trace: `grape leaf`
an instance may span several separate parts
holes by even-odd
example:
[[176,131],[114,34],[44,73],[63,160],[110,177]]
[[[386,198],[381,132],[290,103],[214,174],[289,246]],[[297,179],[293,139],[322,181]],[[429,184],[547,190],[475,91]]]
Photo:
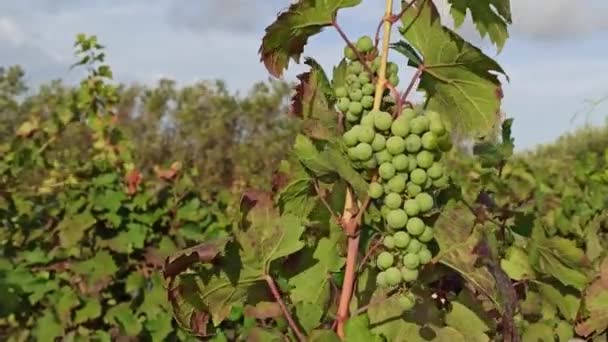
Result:
[[319,323],[323,316],[324,312],[324,308],[316,303],[302,302],[298,302],[295,307],[297,320],[304,330],[304,331],[309,332],[315,328],[319,326]]
[[499,51],[502,49],[508,37],[508,25],[512,23],[510,4],[510,0],[447,0],[451,5],[451,13],[455,21],[456,27],[462,26],[468,10],[470,12],[477,29],[482,37],[489,36],[491,40],[497,47]]
[[473,311],[458,301],[452,301],[451,310],[445,315],[446,324],[460,332],[466,336],[469,337],[470,341],[481,342],[486,342],[490,340],[488,336],[484,333],[490,331],[490,327]]
[[55,316],[52,311],[47,309],[44,313],[42,317],[36,321],[35,331],[34,335],[37,337],[37,341],[52,341],[64,334],[63,329],[59,322]]
[[560,289],[549,284],[538,282],[536,285],[539,291],[539,293],[545,301],[558,308],[564,318],[570,321],[574,321],[580,305],[580,295],[574,291],[568,291],[568,289],[564,287]]
[[316,330],[312,331],[309,337],[309,341],[312,342],[340,342],[340,339],[336,333],[332,330],[322,329],[324,330]]
[[85,305],[81,308],[76,311],[74,321],[75,324],[80,324],[92,319],[99,317],[102,309],[99,300],[90,298],[85,301]]
[[499,120],[500,101],[502,97],[501,85],[495,73],[505,74],[501,67],[479,49],[463,40],[458,34],[441,25],[440,18],[432,1],[418,1],[418,10],[408,10],[402,18],[403,25],[399,30],[409,44],[417,50],[423,59],[423,70],[418,89],[427,93],[427,108],[437,111],[446,117],[456,131],[467,136],[487,135],[495,128]]
[[543,322],[536,322],[538,323],[533,323],[526,327],[523,333],[522,338],[522,342],[528,342],[549,341],[554,341],[554,335],[552,327],[547,324]]
[[368,342],[376,340],[376,338],[369,329],[369,317],[365,314],[352,317],[346,321],[344,329],[345,329],[345,335],[346,341],[353,342]]
[[279,78],[287,68],[291,58],[297,63],[309,38],[320,32],[325,27],[331,25],[339,9],[357,6],[362,0],[301,0],[291,5],[286,11],[279,14],[275,22],[266,28],[259,51],[261,58],[270,74]]
[[308,216],[315,206],[317,202],[314,193],[312,179],[305,174],[301,177],[293,180],[280,191],[278,198],[278,202],[282,214],[289,213],[303,218]]
[[58,224],[57,229],[59,232],[60,245],[65,248],[69,248],[79,243],[88,229],[95,224],[96,220],[89,211],[83,213],[66,217]]
[[584,314],[580,322],[577,323],[575,327],[577,334],[584,336],[588,336],[596,332],[600,332],[608,328],[608,258],[605,258],[601,263],[599,277],[585,289],[583,299]]
[[303,165],[317,176],[321,176],[333,173],[333,166],[330,160],[323,156],[311,139],[304,135],[300,134],[296,136],[293,151]]
[[129,336],[137,336],[142,329],[142,326],[140,322],[137,317],[129,307],[129,303],[124,302],[110,308],[106,313],[104,317],[104,321],[109,324],[114,324],[120,326],[121,332]]
[[511,279],[517,280],[530,279],[535,279],[535,273],[530,263],[528,255],[523,249],[515,246],[510,246],[507,250],[505,258],[500,261],[501,267]]

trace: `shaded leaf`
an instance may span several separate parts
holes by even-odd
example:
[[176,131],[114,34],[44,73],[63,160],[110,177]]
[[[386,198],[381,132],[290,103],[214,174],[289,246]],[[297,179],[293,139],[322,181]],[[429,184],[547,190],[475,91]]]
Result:
[[470,13],[477,29],[482,37],[489,36],[491,40],[497,47],[500,52],[508,37],[508,27],[512,22],[510,4],[510,0],[447,0],[451,5],[451,13],[455,21],[456,28],[461,26],[465,19],[467,12]]

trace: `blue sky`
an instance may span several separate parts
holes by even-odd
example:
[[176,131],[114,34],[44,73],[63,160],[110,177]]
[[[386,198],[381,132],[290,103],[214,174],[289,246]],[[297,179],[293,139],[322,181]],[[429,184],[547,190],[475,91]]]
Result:
[[[119,81],[153,84],[161,77],[173,78],[183,85],[205,79],[224,79],[232,90],[244,92],[256,81],[268,79],[268,75],[259,60],[257,52],[264,28],[280,10],[288,6],[289,0],[55,0],[2,0],[0,7],[0,65],[21,64],[26,70],[29,83],[33,86],[52,79],[62,78],[72,82],[79,78],[79,71],[69,71],[69,65],[74,61],[72,44],[76,34],[80,32],[95,34],[108,49],[109,60]],[[517,145],[520,149],[551,141],[560,135],[586,123],[603,124],[608,114],[608,100],[592,110],[589,102],[608,95],[608,0],[582,0],[576,3],[566,0],[512,0],[514,23],[511,29],[511,37],[499,55],[488,41],[479,39],[468,23],[460,31],[501,63],[512,81],[504,86],[503,109],[509,117],[515,118],[514,131]],[[351,37],[373,32],[383,9],[382,0],[363,0],[362,7],[341,12],[339,21]],[[343,44],[334,31],[328,30],[310,41],[304,54],[315,56],[328,70],[341,56]],[[285,76],[289,81],[304,68],[295,65]],[[403,68],[402,79],[407,79],[409,71],[400,59]],[[448,9],[440,3],[445,19]]]

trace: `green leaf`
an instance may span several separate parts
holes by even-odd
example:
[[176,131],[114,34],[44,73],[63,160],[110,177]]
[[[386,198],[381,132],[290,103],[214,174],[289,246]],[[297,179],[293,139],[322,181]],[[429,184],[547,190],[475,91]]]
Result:
[[306,176],[301,178],[295,179],[284,187],[278,195],[278,204],[283,214],[288,213],[293,214],[299,217],[304,218],[308,216],[315,206],[317,202],[314,196],[313,180],[310,177]]
[[58,225],[56,229],[59,231],[59,235],[60,245],[65,249],[78,245],[80,241],[84,236],[85,232],[96,223],[96,219],[88,211],[83,213],[72,216],[65,217]]
[[301,163],[318,177],[329,174],[334,172],[333,166],[330,160],[323,156],[321,153],[313,143],[311,139],[304,135],[298,134],[295,139],[293,151]]
[[41,318],[36,321],[35,332],[36,340],[41,342],[46,341],[54,341],[58,337],[62,336],[64,332],[62,327],[52,311],[47,309],[44,312]]
[[172,324],[173,318],[171,314],[167,312],[162,312],[152,317],[148,317],[144,324],[146,329],[150,334],[153,342],[161,342],[167,340],[167,336],[173,332],[174,328]]
[[80,302],[79,298],[75,292],[71,288],[67,287],[62,287],[57,294],[58,299],[55,306],[56,313],[58,317],[61,322],[69,322],[71,317],[71,313],[72,309],[78,306]]
[[113,213],[117,212],[121,206],[122,201],[126,199],[126,195],[120,191],[108,190],[103,193],[95,197],[94,202],[95,205],[101,208],[107,209],[109,211]]
[[555,338],[552,327],[543,322],[539,322],[537,323],[533,323],[526,327],[523,333],[522,338],[522,342],[541,342],[548,341],[553,342]]
[[451,310],[445,315],[446,324],[454,328],[470,339],[470,341],[483,342],[490,341],[489,337],[484,333],[490,331],[490,327],[474,312],[458,301],[452,301]]
[[296,311],[297,322],[301,325],[305,332],[309,332],[318,327],[324,313],[323,306],[319,305],[318,303],[298,302],[295,307]]
[[268,71],[275,77],[281,77],[283,71],[287,69],[290,58],[297,62],[302,54],[305,45],[310,37],[320,32],[323,28],[332,24],[338,10],[343,8],[352,7],[359,4],[362,0],[301,0],[296,3],[292,4],[289,9],[283,12],[277,17],[276,21],[266,28],[260,49],[261,59],[264,63]]
[[371,332],[369,328],[369,317],[365,314],[352,317],[346,321],[344,329],[345,329],[345,335],[346,341],[353,342],[367,342],[374,341],[376,338]]
[[312,342],[340,342],[340,339],[338,335],[332,330],[325,329],[319,330],[313,330],[309,336],[309,341]]
[[497,47],[500,52],[508,38],[508,25],[512,23],[510,4],[510,0],[447,0],[451,5],[451,13],[455,21],[457,27],[461,26],[464,21],[468,11],[471,15],[477,29],[482,37],[489,36],[491,40]]
[[368,184],[356,170],[352,166],[352,164],[345,154],[342,153],[336,142],[332,142],[325,151],[321,153],[324,159],[329,160],[332,166],[332,169],[339,174],[342,179],[346,180],[352,187],[359,199],[363,199],[367,196]]
[[583,303],[584,313],[575,327],[577,334],[586,337],[596,332],[598,333],[608,328],[608,258],[605,258],[601,263],[599,277],[584,290]]
[[536,283],[540,294],[545,301],[558,308],[563,317],[570,321],[574,321],[580,306],[581,301],[577,292],[569,291],[565,288],[559,289],[551,285],[544,283]]
[[72,267],[73,271],[86,277],[90,286],[98,282],[114,275],[119,270],[112,256],[106,251],[99,251],[93,258],[75,263]]
[[142,329],[142,325],[133,311],[130,307],[128,303],[120,303],[107,311],[104,317],[104,321],[109,324],[117,325],[120,329],[122,333],[128,336],[137,336]]
[[498,115],[502,94],[501,85],[495,73],[504,73],[501,67],[479,49],[466,42],[458,35],[441,24],[439,16],[432,1],[419,1],[420,11],[408,10],[402,18],[403,26],[399,30],[409,44],[417,50],[422,57],[424,68],[419,85],[419,90],[424,91],[427,97],[427,107],[440,113],[451,123],[456,131],[469,137],[484,136],[492,132],[498,123]]
[[531,279],[535,279],[535,273],[530,263],[529,258],[526,252],[521,248],[514,246],[512,246],[507,249],[506,253],[505,258],[501,260],[500,264],[502,268],[507,274],[510,278],[516,280]]
[[81,324],[89,320],[98,318],[101,314],[102,309],[98,299],[91,298],[87,298],[85,302],[84,306],[76,311],[74,321],[75,324]]

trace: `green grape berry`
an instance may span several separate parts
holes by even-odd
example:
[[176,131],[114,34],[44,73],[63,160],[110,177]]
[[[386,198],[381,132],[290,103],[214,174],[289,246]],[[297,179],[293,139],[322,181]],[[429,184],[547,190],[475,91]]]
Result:
[[434,154],[428,151],[424,150],[422,151],[421,151],[416,155],[416,159],[418,167],[421,168],[427,169],[427,168],[431,167],[434,161]]
[[395,244],[395,240],[393,236],[389,235],[388,235],[384,237],[383,242],[384,247],[385,247],[390,250],[394,249],[396,245]]
[[401,270],[401,274],[403,281],[408,282],[412,282],[418,279],[419,271],[416,269],[411,269],[404,267]]
[[[398,154],[392,158],[392,163],[396,170],[399,171],[407,171],[409,167],[409,157],[403,154]],[[373,143],[372,146],[373,148]]]
[[417,201],[414,199],[407,199],[404,203],[404,209],[409,217],[413,217],[418,215],[420,212],[420,208]]
[[418,253],[419,260],[421,265],[424,265],[428,263],[432,260],[432,254],[428,248],[422,248]]
[[415,155],[411,155],[411,153],[408,157],[409,161],[409,164],[408,171],[411,172],[417,168],[417,163]]
[[373,153],[372,146],[366,143],[360,143],[355,147],[356,151],[356,157],[358,160],[365,161],[371,158]]
[[372,170],[376,169],[378,164],[377,163],[374,157],[371,158],[363,162],[362,165],[365,169]]
[[371,144],[373,141],[376,135],[375,131],[371,127],[367,126],[359,126],[358,133],[357,137],[360,142]]
[[372,62],[371,67],[372,71],[376,71],[379,70],[381,62],[381,60],[380,56],[377,56]]
[[402,117],[411,122],[411,120],[417,116],[417,115],[414,109],[407,107],[409,108],[404,108],[401,113],[400,117]]
[[369,83],[367,84],[363,84],[362,89],[363,94],[366,95],[370,96],[374,94],[375,92],[375,87],[373,84]]
[[404,210],[400,209],[394,209],[396,210],[392,210],[387,214],[386,219],[386,221],[389,227],[395,229],[401,229],[405,227],[408,221],[408,219],[407,215]]
[[374,47],[374,43],[372,39],[368,36],[362,36],[357,40],[356,45],[357,50],[358,50],[364,53],[368,53],[372,51]]
[[388,79],[389,81],[392,86],[397,87],[399,84],[400,80],[397,74],[393,74],[388,77]]
[[449,183],[449,178],[445,173],[443,176],[433,181],[433,186],[434,186],[440,189],[444,189],[444,188],[448,187]]
[[375,153],[375,157],[377,162],[381,165],[387,163],[391,163],[392,161],[393,156],[385,149]]
[[423,113],[430,119],[428,120],[441,120],[441,117],[439,113],[435,111],[431,110],[427,110]]
[[366,115],[364,115],[361,119],[360,125],[363,126],[368,126],[374,128],[374,117],[373,112],[374,111],[370,112]]
[[398,301],[400,306],[403,311],[410,311],[415,307],[416,303],[416,302],[415,298],[413,294],[408,292],[403,294],[399,296]]
[[358,75],[359,82],[363,85],[372,83],[371,82],[371,77],[368,72],[364,71]]
[[399,70],[399,68],[397,64],[393,62],[388,62],[387,65],[387,72],[390,74],[398,74]]
[[[347,74],[345,81],[346,79],[346,84],[350,86],[349,87],[349,89],[353,89],[350,85],[354,84],[359,83],[358,76],[355,74],[349,74],[348,76]],[[353,88],[355,89],[360,88],[358,87]]]
[[382,205],[380,209],[381,214],[384,218],[385,217],[390,213],[391,209],[386,206],[387,205]]
[[423,192],[421,193],[420,193],[415,196],[415,200],[417,203],[420,209],[420,211],[424,213],[429,211],[433,208],[434,204],[434,202],[433,198],[430,194]]
[[383,270],[387,269],[393,265],[394,261],[394,257],[392,253],[384,251],[384,252],[380,253],[377,258],[377,265],[379,269]]
[[407,232],[403,231],[398,231],[393,235],[393,239],[396,247],[402,249],[407,247],[410,242],[411,238],[409,234]]
[[416,217],[411,217],[407,222],[406,228],[408,233],[413,236],[417,236],[423,233],[425,228],[425,224],[424,223],[420,218]]
[[432,227],[426,226],[423,232],[423,233],[418,236],[418,240],[422,242],[427,243],[431,241],[434,237],[434,231]]
[[[378,171],[381,178],[386,180],[390,179],[394,176],[396,171],[394,167],[391,162],[385,162],[380,165],[380,166]],[[371,150],[371,145],[370,148]]]
[[346,113],[346,120],[350,123],[357,124],[355,123],[359,122],[359,116],[354,114],[349,111],[349,112]]
[[427,117],[423,116],[416,116],[418,117],[413,118],[410,124],[410,129],[412,133],[420,135],[429,129],[429,120]]
[[421,186],[410,181],[406,186],[406,190],[408,195],[411,197],[413,197],[422,192],[422,190]]
[[389,130],[392,124],[392,117],[390,113],[382,111],[377,111],[373,113],[374,117],[374,125],[378,130],[383,131]]
[[338,110],[342,112],[347,112],[349,108],[350,102],[350,101],[347,97],[343,97],[338,101],[337,106]]
[[435,162],[427,169],[427,173],[428,177],[434,180],[438,179],[442,177],[444,173],[443,171],[443,167],[439,162]]
[[346,88],[341,86],[342,87],[337,87],[335,90],[335,96],[339,98],[345,97],[348,96],[348,92]]
[[397,136],[392,136],[387,139],[386,144],[386,150],[393,155],[398,155],[404,152],[406,147],[405,141],[401,137]]
[[387,285],[390,286],[395,286],[399,285],[402,281],[402,274],[397,267],[390,267],[385,271],[386,277],[385,275]]
[[410,130],[409,123],[408,119],[404,117],[401,116],[394,120],[391,126],[391,132],[393,135],[405,138],[408,136]]
[[405,139],[405,147],[408,152],[413,153],[417,152],[421,149],[422,145],[421,137],[415,134],[409,134]]
[[363,110],[363,107],[361,103],[359,102],[352,101],[349,105],[348,113],[349,113],[358,117],[359,116],[360,116]]
[[379,272],[376,277],[376,282],[377,286],[382,287],[386,287],[388,286],[386,278],[386,272],[382,271],[383,272]]
[[373,199],[378,199],[383,196],[384,192],[382,185],[376,182],[371,182],[368,188],[368,195]]
[[[376,133],[371,143],[372,149],[376,152],[384,150],[386,145],[386,139],[383,135],[379,134]],[[373,130],[370,126],[365,126],[368,127]]]
[[433,132],[429,131],[423,134],[421,138],[422,145],[424,149],[429,150],[433,150],[437,148],[437,140],[436,136]]
[[371,109],[373,106],[374,100],[373,96],[369,95],[364,95],[362,99],[361,100],[361,104],[363,108],[367,109]]
[[396,193],[392,192],[386,196],[384,200],[384,204],[388,207],[392,209],[395,209],[400,208],[402,203],[402,199],[400,195]]
[[360,73],[364,70],[363,66],[361,62],[357,60],[358,61],[354,61],[348,65],[347,69],[348,73],[352,74],[357,75]]
[[352,102],[357,102],[361,100],[363,96],[363,94],[361,90],[359,89],[354,89],[349,92],[349,98],[350,98]]
[[402,260],[404,266],[409,269],[416,269],[420,265],[420,261],[418,255],[419,254],[411,253],[406,253]]
[[412,237],[406,249],[407,252],[413,253],[417,253],[422,249],[423,245],[420,241]]
[[438,137],[438,147],[440,151],[445,152],[449,151],[452,149],[453,145],[449,134],[445,134],[443,135]]
[[396,174],[395,176],[391,178],[388,182],[388,187],[392,192],[397,193],[401,193],[405,190],[406,186],[406,179],[404,175],[405,174]]
[[[343,134],[343,140],[345,144],[349,147],[353,147],[354,146],[359,142],[358,137],[358,130],[359,126],[352,126],[354,127],[347,131]],[[357,127],[357,129],[354,128]]]
[[436,137],[437,136],[441,136],[445,134],[446,130],[444,125],[440,119],[435,119],[431,118],[430,121],[429,128],[430,132],[434,133]]
[[426,172],[422,169],[418,168],[416,169],[410,173],[410,179],[413,183],[418,185],[422,185],[426,182],[427,178]]
[[347,153],[348,156],[351,161],[356,161],[358,160],[357,153],[357,149],[356,147],[357,146],[348,148]]

